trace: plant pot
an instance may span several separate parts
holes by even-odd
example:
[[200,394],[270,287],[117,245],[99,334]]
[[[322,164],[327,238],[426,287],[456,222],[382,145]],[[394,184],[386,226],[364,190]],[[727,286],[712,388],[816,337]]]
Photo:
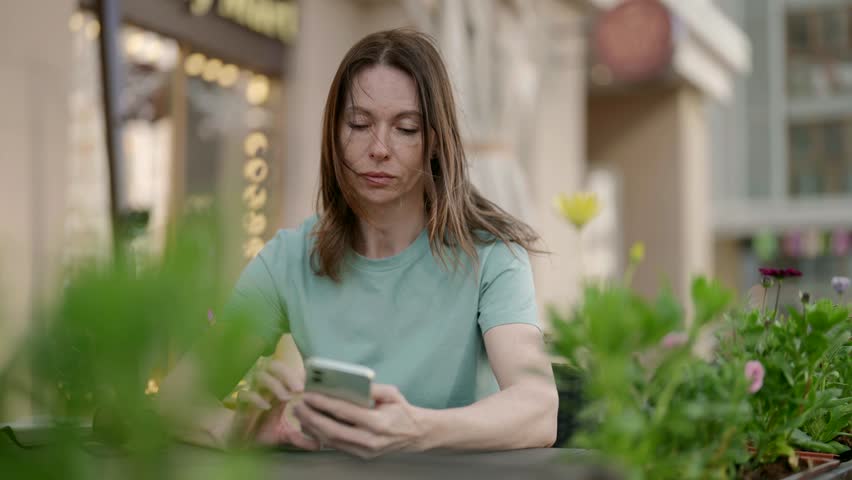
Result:
[[852,480],[852,461],[848,461],[843,463],[831,470],[815,477],[811,480]]
[[[782,458],[770,464],[762,465],[754,471],[746,472],[743,478],[750,479],[783,480],[810,480],[818,478],[834,479],[834,476],[822,477],[840,465],[837,455],[817,452],[796,451],[798,462],[799,472],[791,472],[787,458]],[[747,447],[752,454],[756,451],[753,447]]]
[[[824,453],[795,451],[799,461],[799,472],[792,472],[787,458],[783,457],[772,463],[760,466],[758,469],[741,473],[742,478],[750,480],[762,479],[769,480],[807,480],[816,479],[836,468],[841,463],[834,454]],[[754,448],[748,447],[749,451],[754,453]],[[829,480],[835,477],[824,477]]]
[[[787,477],[783,480],[812,480],[835,469],[840,464],[838,460],[829,458],[819,457],[810,457],[812,456],[803,457],[799,456],[800,467],[804,461],[808,468],[793,475]],[[826,454],[818,454],[822,456]],[[806,455],[808,453],[802,453]]]

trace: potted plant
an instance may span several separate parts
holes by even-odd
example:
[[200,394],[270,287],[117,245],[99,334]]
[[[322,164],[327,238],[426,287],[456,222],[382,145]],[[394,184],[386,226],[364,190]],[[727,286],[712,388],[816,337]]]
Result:
[[[731,308],[732,294],[712,281],[696,278],[690,291],[695,315],[687,322],[681,307],[665,289],[653,302],[641,298],[630,289],[630,280],[641,259],[641,245],[631,249],[630,263],[622,281],[588,283],[576,308],[566,314],[551,308],[549,315],[555,331],[551,342],[554,353],[566,359],[560,377],[572,379],[572,389],[582,384],[582,407],[567,445],[593,449],[609,462],[616,461],[630,478],[809,478],[834,468],[848,455],[852,392],[848,379],[852,378],[852,323],[847,306],[829,299],[813,301],[804,293],[800,307],[782,309],[779,305],[782,282],[802,274],[792,269],[765,269],[761,300],[754,306]],[[594,215],[578,215],[579,208],[570,208],[573,197],[561,196],[556,203],[561,214],[580,231]],[[850,281],[836,278],[832,283],[841,299]]]
[[[764,299],[757,305],[730,314],[720,342],[720,356],[728,360],[748,358],[760,358],[762,383],[761,391],[750,398],[753,416],[749,429],[749,438],[754,456],[743,471],[746,476],[753,474],[763,478],[795,473],[799,468],[835,462],[837,455],[850,450],[842,441],[852,419],[852,389],[847,381],[850,367],[850,338],[852,327],[848,308],[829,299],[823,299],[813,302],[807,293],[800,294],[801,306],[782,312],[777,305],[783,282],[801,274],[794,269],[760,269],[763,274]],[[775,286],[775,306],[767,311],[765,296]]]

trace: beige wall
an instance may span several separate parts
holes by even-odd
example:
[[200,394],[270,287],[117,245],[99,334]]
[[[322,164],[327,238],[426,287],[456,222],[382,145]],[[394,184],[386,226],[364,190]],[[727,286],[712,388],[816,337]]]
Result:
[[733,238],[716,237],[714,244],[714,277],[726,287],[734,291],[736,294],[741,295],[747,290],[748,286],[742,284],[741,280],[742,276],[743,257],[741,248],[737,239]]
[[25,2],[11,2],[0,7],[0,106],[0,146],[0,259],[0,368],[6,363],[15,343],[26,327],[32,302],[56,286],[63,228],[65,165],[67,154],[68,108],[68,92],[71,54],[68,22],[74,0],[29,0]]
[[574,229],[554,212],[553,199],[559,193],[576,191],[583,183],[586,153],[586,128],[584,117],[586,98],[585,68],[577,68],[585,63],[585,41],[582,12],[569,6],[564,2],[548,1],[550,10],[549,25],[543,25],[559,42],[553,42],[553,50],[549,57],[551,61],[542,73],[542,81],[536,118],[532,157],[524,162],[527,167],[532,195],[532,204],[536,217],[534,225],[543,240],[543,246],[551,254],[533,258],[537,296],[541,315],[547,305],[560,306],[564,311],[576,298],[579,290],[578,237]]
[[623,93],[592,95],[588,105],[589,154],[590,162],[618,170],[623,179],[621,215],[623,222],[623,246],[642,240],[646,245],[646,258],[634,280],[637,291],[651,296],[660,290],[661,282],[668,282],[681,299],[687,299],[692,275],[712,273],[712,253],[706,135],[702,96],[690,87],[669,85]]
[[287,145],[284,165],[282,223],[284,227],[296,226],[313,213],[315,196],[318,184],[322,115],[329,87],[338,66],[347,50],[362,37],[372,32],[384,29],[411,25],[398,1],[311,0],[300,4],[301,23],[300,32],[286,71],[292,72],[286,80],[286,94],[287,116],[284,136]]

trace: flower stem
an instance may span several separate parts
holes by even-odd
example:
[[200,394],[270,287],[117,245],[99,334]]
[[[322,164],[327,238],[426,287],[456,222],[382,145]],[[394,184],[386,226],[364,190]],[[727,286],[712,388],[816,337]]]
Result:
[[775,304],[772,321],[775,321],[778,311],[778,307],[780,298],[781,284],[782,283],[780,279],[778,281],[778,285]]
[[762,317],[765,317],[765,312],[766,300],[768,292],[768,288],[764,287],[764,293],[762,302],[761,313],[761,320],[762,322]]
[[581,290],[586,287],[585,268],[585,262],[583,244],[583,239],[582,228],[578,228],[577,233],[577,238],[578,266]]

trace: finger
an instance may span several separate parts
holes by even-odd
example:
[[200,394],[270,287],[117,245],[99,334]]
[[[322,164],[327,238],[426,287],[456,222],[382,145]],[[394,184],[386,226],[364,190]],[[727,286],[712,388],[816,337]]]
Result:
[[371,388],[371,395],[374,401],[381,403],[388,403],[397,402],[404,398],[396,386],[383,384],[373,384]]
[[291,392],[300,392],[304,391],[305,375],[304,369],[299,369],[291,367],[279,360],[271,360],[266,365],[266,370],[284,383]]
[[275,419],[279,418],[284,408],[284,404],[281,404],[269,410],[261,410],[256,408],[252,405],[237,410],[230,426],[228,435],[229,443],[238,444],[246,444],[247,442],[258,441],[263,444],[264,443],[274,444],[280,435],[278,432],[281,428],[276,425]]
[[309,429],[307,433],[317,438],[323,438],[320,444],[320,449],[327,447],[344,452],[362,459],[373,459],[381,454],[386,450],[378,448],[378,442],[370,447],[366,447],[346,441],[330,439],[322,437],[323,434]]
[[256,380],[259,386],[263,387],[277,397],[279,401],[286,401],[291,398],[291,394],[278,378],[275,377],[266,372],[258,372],[256,376]]
[[265,411],[271,409],[271,404],[257,392],[249,390],[243,390],[237,393],[237,403],[243,405],[243,406],[248,405]]
[[306,404],[303,403],[295,407],[295,413],[302,425],[303,430],[307,429],[308,432],[315,432],[320,438],[325,443],[333,445],[337,442],[342,441],[365,447],[373,446],[375,442],[375,435],[370,432],[346,425],[334,420],[323,414],[315,410]]
[[254,410],[248,411],[238,412],[231,425],[228,436],[228,444],[240,445],[246,443],[253,435],[260,424],[261,434],[263,433],[263,423],[264,411]]
[[286,441],[298,448],[310,451],[319,451],[322,447],[319,441],[315,438],[308,437],[307,435],[300,430],[298,430],[285,426],[284,431]]
[[294,446],[301,449],[309,451],[318,451],[322,449],[322,445],[316,440],[310,438],[301,433],[298,433],[288,438],[289,442]]
[[366,460],[373,459],[383,454],[383,451],[370,449],[354,444],[342,441],[331,442],[329,446],[335,449]]
[[326,413],[344,422],[358,426],[366,427],[373,430],[377,427],[376,411],[361,407],[346,401],[337,399],[322,395],[308,393],[303,396],[303,401],[316,410]]

